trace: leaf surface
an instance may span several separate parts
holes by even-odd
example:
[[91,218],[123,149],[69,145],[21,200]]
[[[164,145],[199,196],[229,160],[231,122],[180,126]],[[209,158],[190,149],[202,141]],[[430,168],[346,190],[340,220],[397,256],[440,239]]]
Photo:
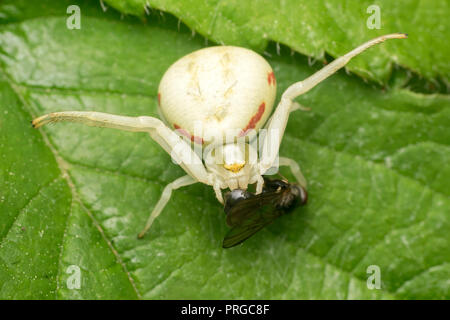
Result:
[[[147,134],[88,127],[77,124],[60,123],[35,130],[29,125],[32,118],[49,112],[68,110],[91,110],[133,116],[157,116],[157,86],[165,70],[180,57],[206,45],[203,38],[192,36],[190,30],[170,16],[144,24],[132,17],[124,17],[110,9],[104,13],[97,2],[79,2],[82,14],[81,30],[66,29],[66,8],[74,1],[40,1],[37,5],[15,0],[0,4],[0,167],[0,298],[91,299],[186,299],[449,299],[450,253],[449,219],[450,101],[447,95],[418,93],[397,87],[386,90],[341,71],[298,99],[300,103],[311,108],[309,112],[297,111],[291,115],[280,153],[298,161],[309,183],[309,204],[275,222],[238,247],[226,251],[220,247],[227,230],[222,206],[216,200],[211,187],[198,184],[175,191],[171,200],[146,237],[138,241],[137,236],[165,186],[184,173]],[[308,58],[295,54],[291,56],[289,48],[282,46],[279,53],[274,45],[266,48],[278,82],[278,97],[291,83],[305,78],[320,68],[319,62],[309,67]],[[367,268],[373,265],[380,267],[382,286],[380,290],[369,290]],[[81,273],[80,289],[70,288],[71,266],[78,267]],[[386,49],[372,48],[372,55]],[[293,178],[287,170],[282,175]]]
[[[205,37],[217,43],[249,47],[261,53],[265,51],[270,40],[285,45],[298,52],[321,61],[325,59],[325,52],[335,58],[344,54],[351,48],[379,35],[398,32],[409,33],[409,41],[386,43],[382,49],[370,51],[363,56],[349,63],[348,69],[362,76],[385,84],[392,72],[393,62],[431,80],[436,77],[443,77],[444,83],[439,85],[448,91],[450,69],[447,35],[450,29],[450,20],[448,16],[450,10],[448,1],[390,0],[371,1],[289,0],[223,1],[181,0],[105,0],[106,3],[126,14],[131,14],[143,17],[148,15],[148,19],[159,19],[160,12],[152,9],[157,9],[172,14]],[[433,80],[435,86],[439,84]]]

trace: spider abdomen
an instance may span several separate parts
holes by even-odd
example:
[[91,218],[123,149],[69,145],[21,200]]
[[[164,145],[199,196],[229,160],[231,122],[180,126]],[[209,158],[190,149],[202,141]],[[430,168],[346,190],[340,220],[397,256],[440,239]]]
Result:
[[230,136],[230,132],[235,131],[235,136],[244,136],[252,129],[258,130],[264,125],[272,110],[276,93],[276,81],[272,68],[265,59],[256,53],[248,49],[230,46],[216,46],[198,50],[183,57],[174,63],[165,73],[160,83],[158,94],[160,113],[169,126],[175,129],[195,142],[208,143],[219,137]]

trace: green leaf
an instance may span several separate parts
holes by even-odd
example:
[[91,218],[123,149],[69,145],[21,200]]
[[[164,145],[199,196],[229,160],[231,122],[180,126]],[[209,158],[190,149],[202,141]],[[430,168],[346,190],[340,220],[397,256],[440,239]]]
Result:
[[[450,299],[450,235],[450,187],[450,101],[447,95],[417,93],[396,87],[387,91],[341,71],[297,100],[312,110],[308,112],[297,111],[291,115],[280,153],[297,160],[309,182],[309,204],[279,219],[240,246],[225,251],[220,246],[227,229],[222,206],[217,202],[211,187],[199,184],[177,190],[148,235],[140,241],[136,237],[165,186],[184,173],[148,135],[62,123],[36,130],[29,125],[32,118],[52,111],[73,110],[92,110],[132,116],[144,115],[157,116],[157,86],[165,70],[179,57],[205,46],[204,39],[192,36],[191,31],[170,16],[144,24],[132,17],[124,17],[110,9],[105,14],[98,3],[78,2],[82,13],[81,30],[66,29],[66,8],[75,1],[41,1],[37,4],[13,0],[0,3],[0,298],[91,299],[139,298],[250,299]],[[266,48],[277,77],[278,97],[291,83],[303,79],[320,68],[319,63],[309,67],[308,58],[295,54],[291,56],[289,48],[282,46],[279,56],[275,45]],[[367,267],[377,265],[381,271],[381,290],[367,288]],[[81,277],[80,289],[71,288],[71,265],[79,269]],[[387,49],[383,45],[370,50],[373,56]],[[426,53],[416,52],[411,59],[426,59]],[[351,49],[353,45],[342,45],[343,50]],[[282,174],[293,179],[287,170]]]
[[[104,1],[124,13],[143,17],[146,13],[150,14],[149,19],[155,19],[150,10],[154,8],[173,14],[191,28],[214,42],[248,47],[263,53],[269,41],[274,41],[288,46],[298,52],[323,61],[325,57],[325,52],[335,57],[345,54],[349,49],[379,35],[398,32],[409,33],[409,41],[387,43],[380,49],[371,51],[349,64],[348,69],[360,75],[382,83],[386,82],[391,72],[392,64],[396,63],[430,79],[440,76],[447,80],[446,84],[448,89],[448,76],[450,72],[450,65],[448,61],[448,44],[447,34],[450,27],[449,11],[449,1],[378,0],[351,1],[265,0],[247,1],[233,0],[229,1],[177,0],[106,0]],[[370,7],[374,5],[379,7],[379,28],[368,29],[368,22],[375,13]]]

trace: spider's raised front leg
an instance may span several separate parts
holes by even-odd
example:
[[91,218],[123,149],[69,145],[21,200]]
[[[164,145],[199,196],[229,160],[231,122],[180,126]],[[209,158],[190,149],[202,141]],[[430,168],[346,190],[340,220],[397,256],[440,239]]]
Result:
[[346,65],[352,58],[369,48],[388,39],[396,39],[407,38],[406,34],[397,33],[381,36],[371,40],[363,44],[344,55],[336,59],[306,79],[302,81],[292,84],[282,95],[280,102],[271,118],[269,120],[266,126],[267,132],[262,144],[259,168],[262,175],[272,167],[278,155],[279,148],[284,134],[290,112],[299,108],[292,100],[306,92],[327,78],[338,70]]
[[155,141],[162,146],[165,151],[169,153],[172,157],[188,174],[178,179],[166,186],[161,197],[150,216],[144,229],[139,235],[141,238],[150,227],[155,218],[159,215],[170,198],[172,190],[198,182],[209,184],[210,180],[207,172],[201,160],[188,143],[171,130],[160,120],[156,118],[144,116],[138,117],[131,117],[121,116],[97,112],[88,112],[68,111],[66,112],[56,112],[45,115],[33,120],[32,125],[37,128],[46,124],[60,121],[79,122],[91,126],[114,128],[127,131],[140,132],[148,132]]
[[168,153],[172,156],[173,160],[177,162],[187,173],[197,181],[202,183],[209,184],[208,174],[201,160],[188,143],[183,140],[180,136],[170,129],[160,120],[156,118],[146,116],[134,117],[122,116],[98,112],[72,111],[58,112],[47,114],[33,120],[32,123],[33,127],[38,128],[46,124],[65,121],[70,122],[78,122],[90,126],[112,128],[128,131],[137,132],[148,132],[153,139]]

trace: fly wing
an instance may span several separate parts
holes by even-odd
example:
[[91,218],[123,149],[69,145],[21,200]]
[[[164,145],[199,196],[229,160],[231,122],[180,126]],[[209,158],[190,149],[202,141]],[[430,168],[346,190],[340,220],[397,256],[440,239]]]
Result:
[[270,207],[274,209],[282,193],[283,192],[272,191],[268,192],[265,192],[244,200],[242,200],[235,204],[229,209],[227,213],[227,217],[226,221],[228,226],[233,227],[241,224],[246,221],[250,221],[259,216],[262,211],[260,211],[261,208]]
[[232,227],[223,240],[223,248],[229,248],[241,243],[272,222],[281,215],[284,213],[275,206],[281,195],[281,192],[272,191],[260,194],[254,197],[240,201],[229,210],[227,217],[227,224]]
[[237,245],[241,243],[256,233],[263,228],[271,223],[278,217],[281,215],[281,212],[277,210],[278,211],[274,211],[274,216],[269,219],[261,219],[257,221],[253,221],[245,224],[234,227],[227,233],[223,241],[223,248],[229,248]]

